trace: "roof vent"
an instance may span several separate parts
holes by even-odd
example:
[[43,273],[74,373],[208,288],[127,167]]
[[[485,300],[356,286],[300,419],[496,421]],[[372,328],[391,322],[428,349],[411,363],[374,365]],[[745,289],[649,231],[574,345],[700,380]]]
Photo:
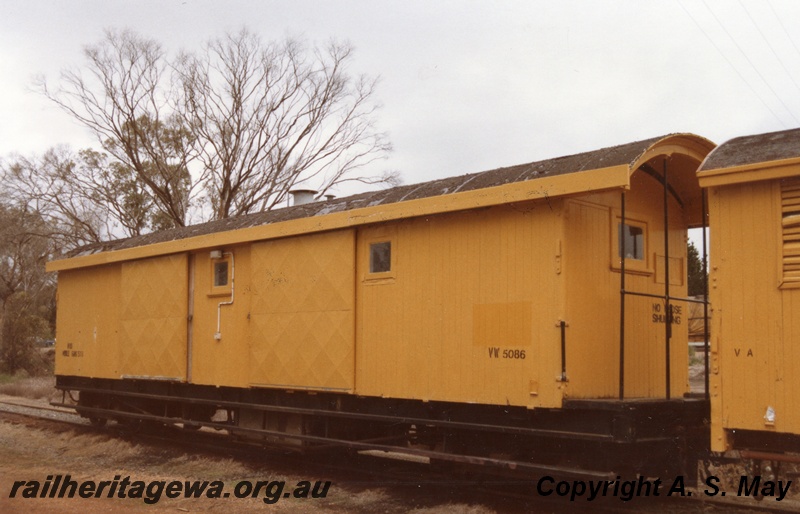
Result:
[[336,197],[335,195],[331,194],[327,194],[323,196],[325,196],[325,200],[329,202],[335,199]]
[[314,201],[314,197],[318,192],[314,190],[302,189],[294,190],[289,192],[293,197],[293,206],[308,204]]

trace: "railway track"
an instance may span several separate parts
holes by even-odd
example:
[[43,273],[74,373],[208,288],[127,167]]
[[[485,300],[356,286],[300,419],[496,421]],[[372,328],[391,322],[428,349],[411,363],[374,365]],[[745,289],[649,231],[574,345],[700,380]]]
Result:
[[[50,421],[69,425],[84,426],[89,426],[89,422],[77,414],[74,410],[46,405],[38,404],[32,401],[10,397],[0,397],[0,412],[16,414],[20,416]],[[55,413],[59,416],[47,415],[50,413]]]
[[113,424],[102,428],[94,426],[70,409],[42,405],[20,399],[0,398],[0,418],[31,419],[39,426],[46,429],[58,425],[82,431],[99,432],[141,443],[180,449],[187,452],[234,458],[262,465],[266,459],[273,465],[293,467],[312,458],[315,474],[338,478],[337,482],[390,490],[413,490],[414,495],[437,496],[444,505],[457,500],[486,505],[503,512],[531,512],[568,511],[572,507],[592,507],[593,512],[660,512],[667,511],[680,513],[703,512],[800,512],[800,503],[788,500],[779,503],[772,501],[759,502],[744,498],[705,498],[701,489],[690,489],[693,495],[685,501],[677,498],[637,498],[627,503],[615,498],[602,498],[591,503],[579,500],[571,504],[568,498],[539,497],[529,481],[459,473],[455,474],[425,465],[417,459],[388,455],[381,455],[377,452],[329,452],[303,456],[274,449],[265,449],[252,444],[232,440],[226,434],[205,429],[191,432],[192,437],[186,437],[187,431],[177,425],[156,430],[146,425],[127,425]]

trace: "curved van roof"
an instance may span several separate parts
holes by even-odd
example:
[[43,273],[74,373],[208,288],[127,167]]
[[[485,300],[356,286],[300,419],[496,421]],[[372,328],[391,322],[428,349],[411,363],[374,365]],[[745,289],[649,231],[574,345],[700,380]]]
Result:
[[[48,263],[48,271],[58,271],[132,259],[321,231],[439,213],[470,209],[544,198],[548,198],[630,187],[630,176],[649,161],[659,156],[678,156],[699,164],[715,146],[709,140],[692,134],[673,134],[577,154],[411,185],[406,185],[325,201],[320,201],[157,232],[135,237],[86,246],[64,258]],[[694,177],[695,166],[676,180],[684,195],[697,196],[700,190]]]
[[788,130],[734,138],[720,145],[709,154],[698,170],[698,176],[701,186],[705,187],[772,179],[800,175],[800,129]]

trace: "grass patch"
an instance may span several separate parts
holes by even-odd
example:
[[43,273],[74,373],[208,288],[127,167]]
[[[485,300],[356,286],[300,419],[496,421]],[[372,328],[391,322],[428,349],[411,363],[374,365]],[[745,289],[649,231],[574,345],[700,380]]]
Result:
[[55,392],[55,376],[24,377],[5,375],[0,375],[0,394],[27,398],[32,399],[49,399]]

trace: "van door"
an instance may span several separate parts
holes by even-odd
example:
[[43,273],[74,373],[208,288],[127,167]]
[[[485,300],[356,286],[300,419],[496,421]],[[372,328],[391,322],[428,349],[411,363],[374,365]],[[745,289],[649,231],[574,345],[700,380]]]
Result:
[[187,369],[187,330],[186,323],[188,296],[188,276],[187,257],[184,253],[122,263],[121,274],[120,350],[122,378],[148,379],[185,381]]

